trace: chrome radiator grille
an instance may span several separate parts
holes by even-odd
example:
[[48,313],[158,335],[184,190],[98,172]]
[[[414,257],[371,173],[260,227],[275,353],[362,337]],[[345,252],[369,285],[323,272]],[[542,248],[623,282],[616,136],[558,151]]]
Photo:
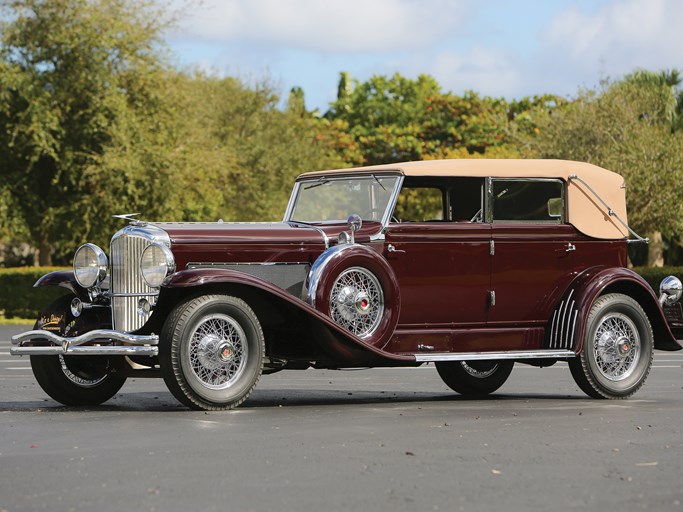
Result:
[[128,226],[112,237],[110,248],[111,274],[111,289],[112,323],[114,329],[126,332],[132,332],[142,327],[148,319],[151,314],[139,314],[138,309],[138,301],[142,298],[147,298],[151,303],[158,294],[158,290],[149,287],[142,278],[139,266],[140,258],[144,249],[157,239],[158,231],[164,232],[158,228],[151,226],[142,227]]

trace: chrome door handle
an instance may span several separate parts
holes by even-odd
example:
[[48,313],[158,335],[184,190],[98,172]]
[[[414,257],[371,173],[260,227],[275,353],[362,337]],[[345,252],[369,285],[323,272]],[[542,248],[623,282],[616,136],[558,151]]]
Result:
[[397,250],[394,245],[390,244],[388,244],[387,248],[387,252],[390,253],[404,253],[407,251],[401,250]]
[[565,252],[569,252],[576,251],[576,247],[574,244],[570,243],[568,243],[566,248],[565,251]]

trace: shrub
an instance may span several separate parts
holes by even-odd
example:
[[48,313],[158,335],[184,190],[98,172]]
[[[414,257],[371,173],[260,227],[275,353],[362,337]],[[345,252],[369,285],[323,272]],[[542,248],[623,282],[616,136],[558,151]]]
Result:
[[662,267],[634,267],[633,270],[643,277],[648,282],[655,292],[656,295],[659,295],[659,285],[662,280],[669,275],[673,275],[683,280],[683,267],[667,266]]
[[34,288],[34,283],[42,276],[52,271],[65,269],[61,267],[19,267],[17,268],[0,268],[0,314],[7,318],[19,317],[29,319],[35,319],[41,309],[48,305],[58,297],[67,293],[68,289],[53,286]]

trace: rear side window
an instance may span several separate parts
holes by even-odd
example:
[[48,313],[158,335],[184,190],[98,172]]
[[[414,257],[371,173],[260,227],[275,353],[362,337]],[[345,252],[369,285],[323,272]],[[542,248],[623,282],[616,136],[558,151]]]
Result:
[[489,198],[492,215],[492,221],[502,223],[509,222],[560,223],[564,222],[565,215],[564,200],[564,186],[562,180],[544,180],[516,179],[510,180],[492,179]]

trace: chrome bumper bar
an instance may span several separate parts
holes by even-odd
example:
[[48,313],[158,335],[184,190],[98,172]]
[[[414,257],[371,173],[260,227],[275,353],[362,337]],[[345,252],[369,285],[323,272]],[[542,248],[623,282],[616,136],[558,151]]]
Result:
[[[91,331],[75,337],[63,337],[49,331],[41,330],[32,330],[13,336],[11,340],[13,346],[10,349],[10,355],[133,355],[154,356],[158,355],[159,336],[154,334],[148,335],[136,335],[108,329],[100,329]],[[31,344],[39,340],[46,340],[54,344],[47,346],[35,346]],[[126,343],[126,345],[113,345],[114,342]],[[87,343],[99,343],[96,345],[83,345]]]

